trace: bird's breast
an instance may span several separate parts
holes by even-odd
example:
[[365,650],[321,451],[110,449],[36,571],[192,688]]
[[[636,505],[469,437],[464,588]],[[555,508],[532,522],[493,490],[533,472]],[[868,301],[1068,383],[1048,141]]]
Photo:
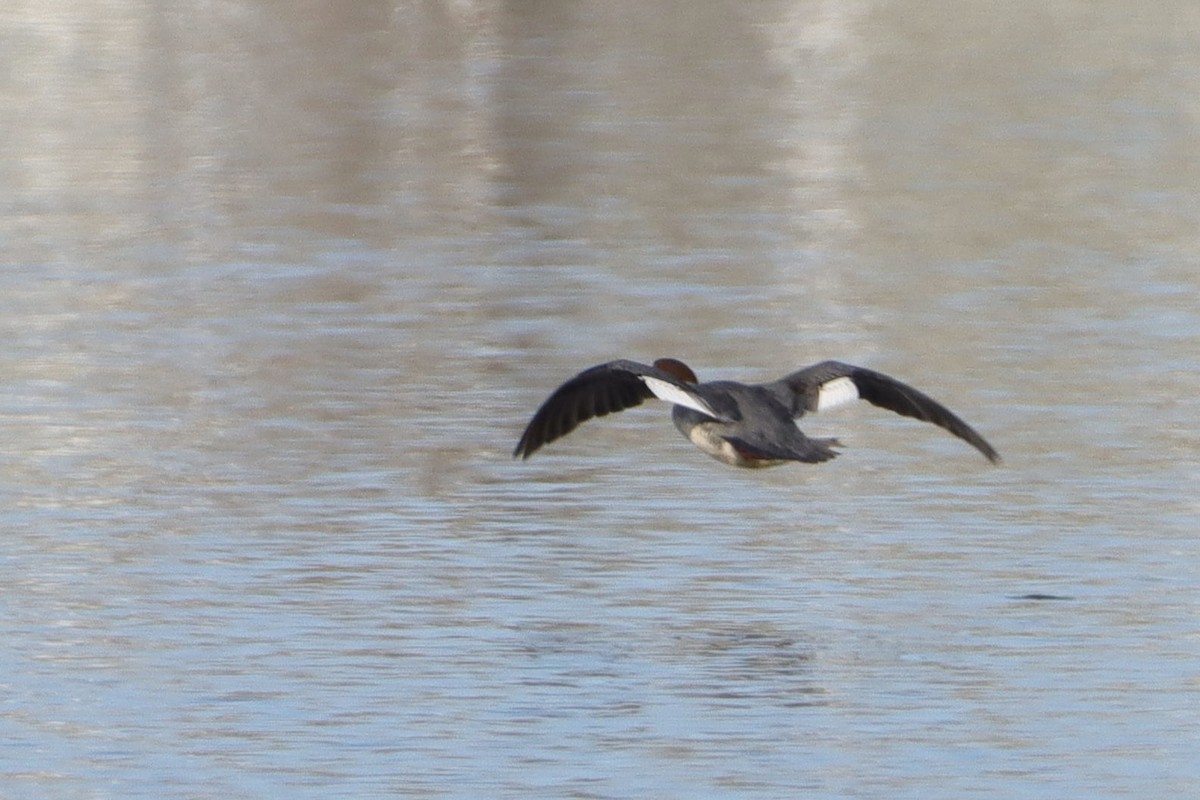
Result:
[[723,423],[704,416],[685,408],[676,407],[673,413],[673,420],[676,426],[684,436],[702,451],[722,463],[732,466],[747,468],[763,468],[785,464],[784,460],[764,458],[739,451],[721,432],[729,427],[729,423]]

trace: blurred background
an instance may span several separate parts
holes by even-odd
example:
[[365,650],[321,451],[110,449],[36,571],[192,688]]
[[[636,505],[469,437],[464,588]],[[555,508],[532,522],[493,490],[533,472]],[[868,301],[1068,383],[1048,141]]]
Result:
[[[1195,400],[1200,389],[1200,6],[1191,3],[814,0],[659,2],[95,2],[6,2],[0,14],[0,427],[7,451],[0,470],[0,795],[4,797],[264,797],[1137,797],[1186,793],[1198,783],[1200,446]],[[523,463],[509,457],[526,420],[556,385],[598,361],[682,357],[705,378],[767,380],[826,357],[862,364],[914,383],[973,423],[1006,458],[999,470],[941,431],[867,406],[804,423],[848,445],[834,463],[741,473],[716,464],[677,436],[661,404],[594,421]]]

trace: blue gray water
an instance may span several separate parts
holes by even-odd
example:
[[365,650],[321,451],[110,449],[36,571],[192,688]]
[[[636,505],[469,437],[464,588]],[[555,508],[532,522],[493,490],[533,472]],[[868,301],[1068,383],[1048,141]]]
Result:
[[[239,3],[171,9],[133,2],[67,14],[38,6],[0,10],[0,130],[0,422],[7,451],[0,473],[0,798],[694,798],[1134,798],[1193,795],[1200,780],[1200,432],[1200,165],[1200,16],[1183,0],[1132,13],[1117,4],[698,3],[666,10],[625,2],[543,7],[487,3],[316,6]],[[581,368],[612,358],[683,357],[703,376],[763,380],[825,357],[861,363],[911,381],[962,414],[1005,455],[999,469],[939,430],[865,406],[806,421],[806,430],[845,442],[844,456],[826,465],[735,472],[680,439],[661,406],[594,421],[522,463],[509,456],[524,423],[550,390]]]

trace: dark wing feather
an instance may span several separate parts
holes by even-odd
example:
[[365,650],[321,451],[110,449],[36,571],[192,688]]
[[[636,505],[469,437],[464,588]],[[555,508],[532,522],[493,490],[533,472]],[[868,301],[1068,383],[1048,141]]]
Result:
[[935,424],[975,447],[992,463],[999,463],[1000,455],[978,432],[947,408],[913,387],[880,372],[835,361],[825,361],[791,374],[776,383],[787,388],[787,393],[792,399],[792,413],[797,416],[816,409],[817,398],[822,385],[841,377],[846,377],[853,381],[861,399],[899,414]]
[[580,373],[555,390],[536,412],[523,433],[514,450],[514,457],[528,458],[542,446],[568,434],[585,421],[639,405],[654,395],[640,377],[651,376],[667,382],[683,386],[673,376],[654,367],[626,360],[619,360],[595,366]]

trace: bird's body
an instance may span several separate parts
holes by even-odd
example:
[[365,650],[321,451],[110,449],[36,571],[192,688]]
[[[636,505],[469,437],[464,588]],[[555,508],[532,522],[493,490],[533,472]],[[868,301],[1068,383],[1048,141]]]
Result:
[[621,359],[586,369],[559,387],[536,412],[517,444],[513,455],[528,458],[542,446],[565,435],[587,419],[630,408],[654,397],[673,403],[672,420],[681,433],[704,452],[728,465],[753,468],[774,466],[791,461],[818,463],[836,457],[837,440],[807,437],[794,422],[805,415],[860,399],[903,415],[934,423],[974,446],[992,463],[999,463],[999,454],[975,430],[938,402],[910,386],[881,373],[835,361],[824,361],[765,384],[744,384],[732,381],[698,382],[690,368],[675,359],[660,359],[651,366]]

